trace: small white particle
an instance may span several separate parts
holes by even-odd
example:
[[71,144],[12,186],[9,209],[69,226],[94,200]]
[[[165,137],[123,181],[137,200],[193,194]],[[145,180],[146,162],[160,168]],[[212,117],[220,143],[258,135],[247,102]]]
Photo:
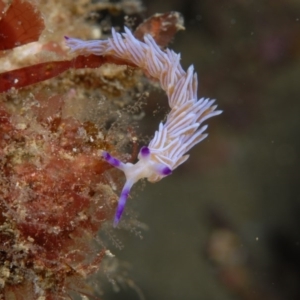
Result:
[[25,128],[27,127],[26,124],[22,123],[18,123],[20,124],[16,124],[15,128],[16,126],[16,129],[21,130],[27,129]]
[[115,255],[114,255],[109,251],[111,250],[106,250],[105,253],[108,257],[115,257]]
[[103,138],[104,140],[104,136],[100,131],[97,136],[97,138],[102,140]]
[[91,32],[93,37],[93,39],[100,39],[100,38],[102,34],[100,26],[96,26],[98,27],[94,27]]
[[33,241],[34,243],[34,239],[32,237],[28,236],[27,239],[28,241],[32,243]]

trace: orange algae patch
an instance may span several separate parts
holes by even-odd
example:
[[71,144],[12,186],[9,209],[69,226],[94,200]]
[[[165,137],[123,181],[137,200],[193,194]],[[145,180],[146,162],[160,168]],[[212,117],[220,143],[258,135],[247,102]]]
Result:
[[2,18],[0,21],[0,50],[8,50],[28,43],[33,42],[38,40],[41,33],[45,27],[43,19],[40,13],[33,4],[27,1],[23,0],[13,0],[7,11],[3,13],[5,7],[3,2],[1,0],[0,7],[0,11],[2,11]]

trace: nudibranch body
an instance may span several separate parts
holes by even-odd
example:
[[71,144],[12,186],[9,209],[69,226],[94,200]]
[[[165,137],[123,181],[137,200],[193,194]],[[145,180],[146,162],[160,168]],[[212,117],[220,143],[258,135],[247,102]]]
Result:
[[206,119],[218,115],[223,111],[216,110],[217,106],[213,105],[214,100],[206,99],[202,98],[198,100],[197,95],[198,84],[197,75],[191,65],[185,73],[180,64],[180,55],[168,49],[162,51],[150,35],[144,35],[144,42],[137,40],[133,35],[129,29],[125,27],[125,32],[121,35],[112,28],[112,38],[105,40],[99,40],[87,41],[66,37],[66,42],[71,50],[80,54],[88,55],[92,54],[99,55],[108,55],[127,60],[143,70],[152,77],[159,80],[162,88],[166,92],[171,110],[165,123],[160,123],[158,128],[148,146],[142,147],[139,153],[138,160],[136,164],[124,163],[113,157],[105,151],[102,152],[102,156],[107,162],[123,171],[126,177],[126,181],[120,196],[114,222],[115,227],[119,222],[132,186],[135,183],[142,178],[146,178],[151,182],[156,182],[168,175],[181,164],[187,160],[189,155],[185,154],[195,145],[208,136],[205,132],[207,125],[199,127]]

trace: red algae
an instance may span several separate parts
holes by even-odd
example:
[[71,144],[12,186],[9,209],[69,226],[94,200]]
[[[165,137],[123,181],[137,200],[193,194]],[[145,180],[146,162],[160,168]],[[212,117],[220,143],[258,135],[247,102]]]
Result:
[[8,8],[6,12],[3,12],[5,6],[1,0],[0,9],[3,15],[0,21],[0,50],[7,50],[32,42],[37,41],[41,33],[45,28],[43,19],[40,13],[35,6],[31,3],[27,1],[23,0],[13,0],[11,4]]
[[[96,235],[104,222],[111,219],[115,205],[115,195],[105,187],[106,180],[103,175],[110,167],[97,156],[98,149],[113,148],[103,140],[93,144],[89,143],[83,136],[78,136],[78,128],[90,128],[92,124],[84,124],[71,118],[55,118],[44,124],[43,111],[36,112],[42,128],[37,132],[35,122],[29,125],[13,124],[11,115],[2,107],[0,112],[1,176],[0,180],[1,190],[1,206],[2,214],[0,222],[1,249],[0,258],[2,266],[7,272],[8,276],[0,282],[4,291],[4,299],[10,299],[8,295],[12,292],[16,295],[23,289],[40,292],[33,293],[30,299],[37,299],[41,296],[51,299],[50,295],[58,295],[63,296],[72,278],[83,278],[89,274],[89,269],[97,270],[106,249],[96,249],[89,241],[91,237]],[[41,110],[45,110],[45,106],[41,106]],[[17,297],[13,299],[25,299]]]
[[183,22],[183,18],[181,14],[177,12],[169,12],[162,14],[156,14],[147,19],[138,26],[133,35],[138,39],[142,41],[145,34],[149,34],[153,37],[157,44],[163,47],[167,46],[170,42],[178,30],[183,30],[184,28]]
[[55,77],[64,72],[70,69],[89,68],[97,68],[106,63],[112,63],[122,65],[130,65],[133,67],[134,65],[123,60],[107,56],[105,57],[93,55],[88,56],[84,56],[80,55],[71,60],[45,62],[22,68],[1,73],[0,76],[0,92],[5,92],[12,88],[18,89],[24,87],[49,79]]

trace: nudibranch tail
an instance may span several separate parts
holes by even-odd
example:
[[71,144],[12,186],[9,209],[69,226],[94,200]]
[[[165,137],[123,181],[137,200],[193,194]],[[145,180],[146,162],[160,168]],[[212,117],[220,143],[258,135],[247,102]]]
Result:
[[204,121],[212,117],[223,113],[214,105],[214,100],[202,98],[197,99],[198,80],[193,66],[190,66],[186,73],[180,65],[180,55],[171,50],[162,51],[153,38],[149,35],[144,35],[144,42],[135,38],[129,29],[125,27],[125,33],[121,34],[112,29],[112,38],[105,40],[87,41],[66,37],[65,41],[72,51],[85,55],[95,54],[96,55],[108,55],[129,61],[134,64],[152,77],[159,80],[162,88],[166,93],[171,110],[165,123],[160,123],[158,128],[148,146],[141,148],[137,163],[133,164],[129,163],[124,163],[113,157],[108,153],[103,151],[102,156],[107,162],[124,172],[126,177],[126,182],[120,196],[117,210],[114,222],[115,227],[118,224],[124,209],[132,185],[142,178],[147,178],[148,181],[155,182],[160,180],[169,174],[188,159],[189,155],[186,154],[191,148],[207,137],[206,130],[207,126],[201,126]]

